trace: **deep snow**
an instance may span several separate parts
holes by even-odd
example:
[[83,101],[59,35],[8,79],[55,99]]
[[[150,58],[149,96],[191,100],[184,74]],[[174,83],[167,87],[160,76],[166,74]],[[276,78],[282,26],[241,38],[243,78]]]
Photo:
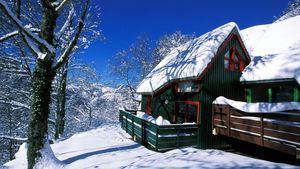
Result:
[[[105,125],[96,129],[77,134],[64,141],[56,143],[51,146],[55,155],[61,162],[52,163],[50,158],[47,164],[44,164],[43,168],[61,168],[63,163],[63,168],[69,169],[96,168],[217,168],[221,169],[236,168],[299,168],[299,167],[281,163],[275,163],[251,158],[239,155],[218,150],[208,149],[210,150],[202,150],[191,148],[176,149],[165,153],[159,153],[149,150],[142,146],[131,140],[129,135],[124,132],[116,123],[112,125]],[[7,163],[4,165],[12,168],[19,169],[26,168],[25,151],[25,146],[21,146],[17,159]]]

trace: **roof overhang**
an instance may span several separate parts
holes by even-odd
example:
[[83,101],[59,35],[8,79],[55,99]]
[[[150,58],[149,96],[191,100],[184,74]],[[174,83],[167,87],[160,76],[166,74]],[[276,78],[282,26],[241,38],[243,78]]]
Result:
[[252,86],[257,85],[264,86],[281,85],[299,85],[297,81],[293,78],[283,78],[279,79],[273,79],[257,80],[245,81],[241,81],[240,84],[246,86]]

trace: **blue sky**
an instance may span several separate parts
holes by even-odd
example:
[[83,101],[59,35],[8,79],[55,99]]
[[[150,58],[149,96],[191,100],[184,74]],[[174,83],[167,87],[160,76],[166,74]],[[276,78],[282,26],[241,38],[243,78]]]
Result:
[[81,56],[85,62],[93,62],[98,72],[106,78],[107,60],[111,57],[118,51],[122,49],[126,49],[130,44],[134,42],[137,36],[143,33],[147,34],[153,42],[161,36],[165,34],[171,34],[177,30],[187,34],[194,33],[198,36],[226,23],[233,21],[237,23],[240,29],[242,29],[256,25],[270,23],[274,20],[274,16],[278,16],[287,6],[288,0],[210,0],[206,1],[202,0],[95,0],[101,8],[102,14],[100,27],[107,39],[105,43],[101,42],[95,42]]

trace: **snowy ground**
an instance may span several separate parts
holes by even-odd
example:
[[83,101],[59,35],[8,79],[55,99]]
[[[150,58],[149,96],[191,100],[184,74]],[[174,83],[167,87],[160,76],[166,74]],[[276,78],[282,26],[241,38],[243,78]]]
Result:
[[[118,125],[106,125],[97,129],[77,134],[66,140],[52,145],[52,148],[57,158],[62,161],[63,168],[70,169],[103,168],[217,168],[221,169],[236,168],[300,168],[295,166],[280,163],[276,163],[255,159],[218,150],[200,150],[193,148],[178,149],[164,153],[159,153],[151,151],[130,140],[130,136],[125,133]],[[27,168],[22,156],[6,164],[6,166],[10,166],[10,168]],[[58,165],[49,164],[45,165],[49,168],[58,168]]]

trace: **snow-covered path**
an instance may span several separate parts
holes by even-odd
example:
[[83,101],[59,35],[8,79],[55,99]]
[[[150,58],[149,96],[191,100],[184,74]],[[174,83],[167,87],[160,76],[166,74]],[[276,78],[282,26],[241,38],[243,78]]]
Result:
[[[125,133],[120,127],[119,125],[106,125],[93,130],[77,134],[66,140],[52,145],[52,148],[57,158],[64,164],[63,168],[70,169],[113,168],[215,168],[219,169],[248,168],[298,168],[300,167],[280,163],[276,163],[255,159],[218,150],[200,150],[193,148],[176,149],[165,153],[159,153],[151,151],[130,140],[130,136]],[[18,159],[9,163],[12,168],[25,167]],[[48,163],[47,168],[58,168],[53,164]]]

